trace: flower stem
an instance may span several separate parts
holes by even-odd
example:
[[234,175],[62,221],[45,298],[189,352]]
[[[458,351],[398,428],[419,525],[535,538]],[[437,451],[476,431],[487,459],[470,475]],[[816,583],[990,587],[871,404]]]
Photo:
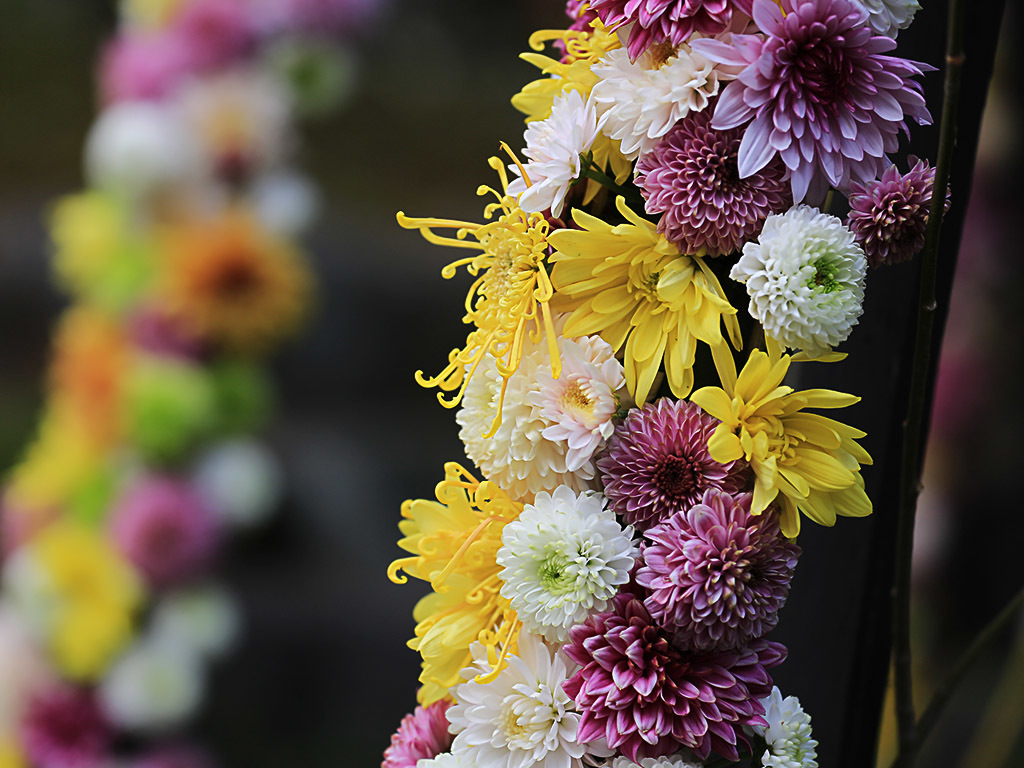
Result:
[[911,610],[911,571],[914,527],[917,502],[921,487],[922,457],[931,366],[932,338],[936,306],[936,281],[940,231],[955,142],[961,79],[964,61],[963,42],[964,12],[966,5],[963,0],[950,0],[949,12],[944,95],[935,178],[921,264],[918,315],[910,391],[904,428],[896,551],[896,572],[893,605],[895,690],[899,751],[893,768],[909,768],[913,765],[924,733],[917,727],[913,696],[910,614]]

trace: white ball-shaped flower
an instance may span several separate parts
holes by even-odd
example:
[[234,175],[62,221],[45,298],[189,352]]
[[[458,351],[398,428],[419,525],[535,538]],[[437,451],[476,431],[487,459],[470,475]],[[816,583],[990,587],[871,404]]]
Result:
[[768,727],[756,726],[753,730],[764,737],[768,747],[761,759],[761,765],[765,768],[818,768],[816,751],[817,741],[812,738],[811,718],[803,709],[798,698],[793,696],[783,698],[778,687],[773,687],[771,694],[761,702],[765,708]]
[[862,312],[867,263],[863,249],[856,243],[853,235],[838,218],[825,214],[810,206],[799,205],[782,214],[768,217],[757,242],[746,243],[741,257],[731,270],[730,277],[746,285],[750,314],[762,324],[766,333],[784,347],[804,351],[812,355],[824,353],[847,338]]
[[416,768],[471,768],[471,765],[459,759],[459,757],[449,752],[437,754],[434,758],[423,758],[417,761]]
[[497,561],[503,568],[499,575],[503,582],[500,593],[508,599],[526,628],[552,642],[563,643],[568,640],[570,629],[606,607],[621,585],[627,583],[634,561],[633,529],[629,527],[623,530],[602,494],[588,492],[578,495],[564,485],[551,493],[538,493],[533,503],[525,506],[519,518],[507,524],[502,533],[502,545],[497,554]]
[[916,13],[921,7],[918,0],[855,0],[869,13],[868,24],[878,33],[895,39],[899,31],[905,29],[910,26]]
[[691,760],[680,754],[670,756],[641,758],[638,763],[631,760],[627,757],[621,755],[614,758],[609,765],[609,768],[702,768],[702,764],[695,758]]
[[241,620],[236,602],[228,592],[218,585],[206,584],[188,589],[169,593],[162,597],[154,608],[152,620],[152,633],[162,641],[166,641],[190,650],[199,657],[217,658],[230,650],[239,636]]
[[268,518],[280,500],[283,482],[280,466],[270,451],[258,441],[243,438],[219,443],[200,455],[191,477],[199,492],[210,502],[211,510],[227,524],[243,527],[257,526]]

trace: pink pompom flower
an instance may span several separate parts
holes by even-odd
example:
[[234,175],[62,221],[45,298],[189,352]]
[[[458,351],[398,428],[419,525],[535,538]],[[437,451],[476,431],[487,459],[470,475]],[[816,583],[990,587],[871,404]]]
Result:
[[95,768],[108,758],[113,735],[111,726],[107,721],[93,692],[87,689],[59,685],[40,692],[30,699],[21,722],[21,739],[28,761],[39,768]]
[[425,707],[417,706],[414,711],[403,718],[397,731],[391,738],[391,746],[385,750],[382,768],[415,768],[419,759],[432,759],[441,753],[449,750],[452,744],[453,738],[449,731],[449,723],[445,715],[452,702],[447,700],[440,700]]

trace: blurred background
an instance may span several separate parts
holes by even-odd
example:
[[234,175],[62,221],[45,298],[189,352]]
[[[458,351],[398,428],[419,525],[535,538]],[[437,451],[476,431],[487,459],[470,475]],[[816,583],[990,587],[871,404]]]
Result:
[[[396,555],[398,508],[406,497],[431,497],[445,462],[463,458],[453,415],[413,382],[412,371],[438,369],[464,334],[460,311],[468,284],[464,274],[445,282],[438,273],[453,255],[396,226],[393,213],[480,220],[476,185],[493,181],[486,161],[502,139],[517,147],[524,125],[508,100],[537,70],[516,58],[534,29],[565,26],[558,0],[510,0],[506,2],[392,0],[378,24],[359,40],[352,88],[345,105],[330,116],[304,125],[298,161],[322,192],[322,213],[307,243],[318,281],[317,307],[305,332],[273,359],[279,407],[267,437],[286,468],[284,506],[269,525],[235,540],[221,571],[242,602],[245,629],[241,646],[215,669],[196,732],[225,767],[375,765],[401,717],[414,707],[418,657],[405,646],[420,585],[391,585],[384,572]],[[1019,459],[1021,336],[1019,219],[1021,151],[1020,52],[1012,16],[1005,22],[980,150],[940,380],[928,487],[919,524],[919,645],[921,667],[932,680],[1021,582],[1014,544],[1024,532],[1011,484]],[[94,71],[99,46],[115,29],[114,3],[95,0],[0,0],[0,468],[11,467],[35,431],[54,321],[65,300],[50,284],[45,216],[54,198],[82,189],[82,144],[96,110]],[[776,678],[784,692],[800,696],[815,722],[825,767],[843,717],[839,700],[847,680],[838,660],[851,649],[845,633],[856,612],[820,586],[858,581],[870,568],[862,540],[847,536],[859,521],[841,520],[837,528],[802,542],[806,555],[777,633],[792,653]],[[979,665],[921,765],[953,765],[948,756],[968,753],[974,723],[1002,675],[1011,636]],[[1024,765],[1020,742],[1022,674],[1017,667],[1016,688],[999,708],[1009,765]],[[913,301],[900,287],[911,273],[904,264],[874,278],[874,292],[890,301]],[[938,6],[921,10],[908,38],[940,37],[945,12]],[[850,566],[822,543],[841,539],[859,548]],[[929,103],[937,114],[940,75],[930,76]],[[869,320],[865,339],[892,331]],[[934,135],[924,134],[919,153],[933,155]],[[885,451],[869,437],[865,445],[876,457]],[[847,378],[879,376],[847,369]]]

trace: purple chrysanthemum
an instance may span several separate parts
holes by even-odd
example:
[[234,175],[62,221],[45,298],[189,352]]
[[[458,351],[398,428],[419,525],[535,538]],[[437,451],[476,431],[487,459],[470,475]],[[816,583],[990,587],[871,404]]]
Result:
[[21,737],[28,761],[33,765],[42,768],[92,768],[105,763],[112,740],[112,729],[103,714],[94,694],[88,690],[61,685],[41,692],[30,700],[21,722]]
[[765,635],[777,624],[778,612],[786,600],[800,549],[781,534],[777,515],[771,510],[759,515],[750,515],[751,494],[745,493],[734,497],[712,488],[705,492],[702,502],[648,530],[645,537],[652,543],[644,547],[636,581],[651,591],[644,603],[654,619],[671,632],[676,646],[696,650],[729,650]]
[[730,42],[706,39],[693,41],[692,48],[714,61],[743,68],[738,78],[723,89],[711,125],[722,130],[748,124],[738,154],[739,174],[743,179],[761,170],[778,154],[789,170],[794,201],[822,199],[830,184],[845,191],[852,181],[866,182],[877,177],[887,164],[886,153],[897,149],[899,130],[907,131],[905,120],[908,116],[923,124],[931,122],[920,83],[911,79],[932,67],[883,54],[896,46],[894,39],[877,34],[868,26],[866,9],[851,0],[754,0],[753,17],[763,36],[734,35]]
[[[852,184],[849,198],[850,208],[847,225],[854,234],[856,241],[863,247],[870,266],[892,265],[910,259],[923,248],[936,171],[925,161],[917,160],[906,175],[900,175],[895,165],[889,166],[883,173],[880,179],[863,184]],[[949,205],[949,194],[947,190],[946,209]]]
[[663,213],[657,228],[669,240],[680,245],[685,253],[696,253],[703,249],[711,256],[730,254],[757,235],[768,215],[786,210],[791,203],[785,168],[780,159],[775,158],[756,173],[744,178],[739,177],[737,155],[744,130],[738,128],[720,132],[711,128],[711,108],[700,112],[692,112],[682,120],[649,153],[642,155],[637,165],[637,183],[645,196],[647,213]]
[[188,484],[168,477],[150,476],[135,483],[123,496],[112,513],[111,532],[121,553],[143,573],[151,585],[158,588],[173,586],[196,576],[204,569],[214,554],[219,540],[219,524],[205,502]]
[[607,449],[596,463],[603,479],[605,493],[614,511],[640,531],[645,531],[681,509],[687,509],[700,501],[708,488],[715,488],[731,494],[743,491],[747,483],[745,462],[739,461],[721,464],[712,459],[707,448],[708,441],[720,422],[693,403],[663,398],[656,402],[631,411],[610,440]]
[[742,649],[723,653],[689,653],[673,646],[667,633],[654,623],[641,600],[625,592],[614,597],[611,610],[591,618],[574,628],[564,652],[581,667],[563,686],[583,712],[576,737],[582,744],[604,738],[610,748],[617,749],[632,760],[670,754],[686,746],[704,760],[711,752],[738,761],[737,742],[746,740],[740,726],[764,725],[764,709],[759,700],[769,695],[773,684],[767,670],[781,663],[787,653],[783,645],[759,639]]
[[636,60],[650,45],[666,41],[674,47],[688,41],[695,32],[706,35],[714,35],[726,30],[730,27],[735,11],[750,16],[752,0],[591,0],[590,7],[607,27],[633,24],[627,45],[630,58]]
[[403,718],[397,731],[391,738],[391,746],[385,750],[382,768],[415,768],[419,759],[431,759],[451,748],[453,738],[448,731],[449,723],[445,715],[452,702],[443,700],[433,703],[426,707],[417,706],[414,711]]

